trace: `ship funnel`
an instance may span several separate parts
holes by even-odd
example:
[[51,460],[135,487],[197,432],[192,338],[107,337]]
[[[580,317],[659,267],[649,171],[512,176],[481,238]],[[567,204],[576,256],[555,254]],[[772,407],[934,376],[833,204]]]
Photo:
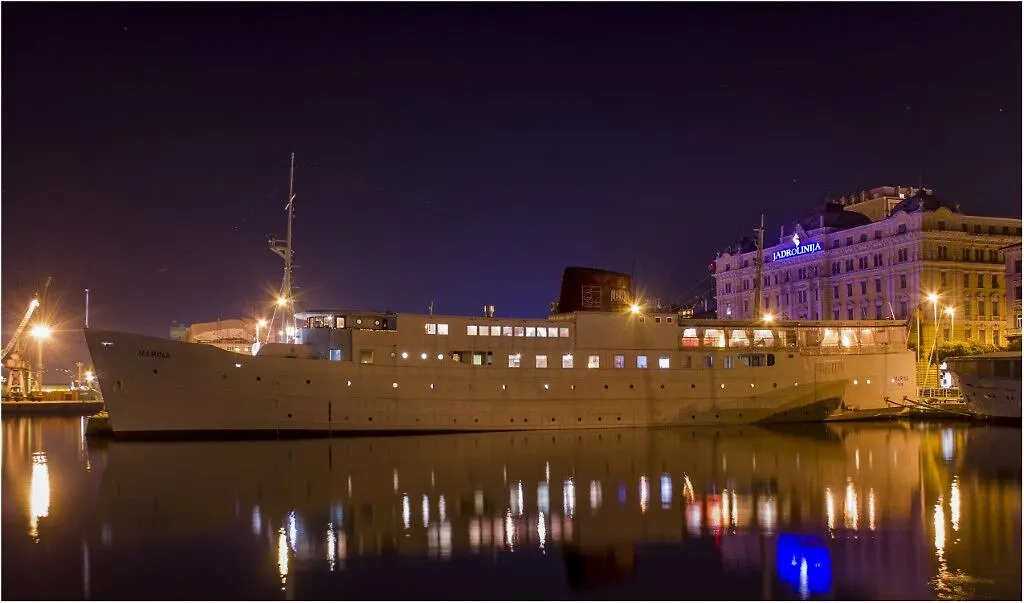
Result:
[[484,316],[488,318],[494,318],[495,309],[494,305],[484,305]]

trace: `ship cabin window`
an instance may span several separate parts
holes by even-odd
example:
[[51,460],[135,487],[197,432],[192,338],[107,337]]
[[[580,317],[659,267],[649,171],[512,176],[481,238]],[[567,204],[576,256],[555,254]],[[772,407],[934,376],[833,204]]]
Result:
[[446,323],[437,323],[437,335],[449,335],[449,325]]
[[342,361],[342,349],[329,349],[329,359],[332,361]]
[[724,360],[723,365],[725,369],[730,369],[734,368],[734,357],[730,356],[725,356],[723,360]]
[[682,333],[681,342],[681,347],[699,347],[700,342],[696,328],[685,328]]
[[513,335],[516,337],[523,337],[525,333],[525,328],[520,326],[515,326],[517,327],[513,327]]
[[559,331],[560,330],[556,327],[548,327],[548,336],[554,338],[558,337]]
[[501,335],[501,327],[492,325],[489,329],[490,331],[490,336],[496,337]]
[[595,369],[600,367],[600,355],[589,355],[588,358],[588,365],[587,365],[589,369]]
[[775,358],[774,354],[742,354],[739,356],[741,363],[745,366],[757,367],[766,366],[774,366],[775,362]]
[[545,327],[537,327],[536,330],[536,336],[539,337],[547,337],[547,328]]
[[373,350],[360,350],[360,364],[373,364]]
[[489,334],[489,327],[485,325],[480,325],[482,326],[477,327],[477,332],[479,336],[488,336]]
[[493,363],[493,352],[474,352],[472,356],[472,364],[475,366],[484,366],[482,365],[491,366]]
[[340,329],[344,329],[345,327],[345,317],[343,316],[339,316],[335,318],[335,328]]
[[863,329],[860,333],[859,337],[861,345],[870,346],[875,345],[874,341],[873,332],[869,329]]
[[476,325],[468,325],[467,328],[467,335],[474,336],[476,336],[478,332],[478,329]]
[[661,317],[655,317],[655,320],[656,324],[661,324]]
[[562,369],[571,369],[574,367],[573,356],[572,354],[562,354]]
[[661,356],[658,360],[659,369],[670,369],[670,358],[666,356]]
[[569,328],[565,327],[561,327],[558,329],[559,333],[559,337],[564,338],[568,338],[569,336]]
[[771,347],[774,342],[773,332],[769,329],[755,329],[753,332],[753,342],[755,347]]
[[437,323],[425,323],[425,334],[430,335],[435,335],[437,332]]
[[520,368],[521,364],[521,354],[518,353],[514,354],[508,354],[508,368]]
[[619,369],[624,368],[625,364],[625,355],[615,355],[613,358],[613,364],[614,368]]
[[636,367],[639,369],[644,369],[648,368],[647,357],[646,355],[638,355],[636,358]]
[[691,356],[687,355],[682,355],[680,358],[680,368],[687,369],[692,368],[692,360]]
[[818,343],[822,347],[837,347],[839,344],[839,334],[838,330],[832,329],[824,329],[821,341]]
[[672,323],[672,317],[666,317],[666,322],[668,323]]
[[713,366],[714,357],[710,355],[706,355],[703,359],[703,368],[708,369],[712,368]]
[[724,330],[718,329],[706,329],[703,336],[704,347],[713,347],[724,348],[726,343],[725,333]]
[[528,337],[535,337],[536,335],[536,327],[526,327],[525,330],[525,336]]
[[462,361],[462,353],[460,352],[451,352],[450,355],[451,360],[457,363],[461,363]]
[[510,326],[505,326],[501,328],[502,332],[501,334],[504,336],[512,336],[513,334],[513,328]]
[[840,345],[844,348],[858,346],[858,340],[856,332],[854,329],[841,329],[840,334]]
[[745,330],[737,329],[732,330],[729,342],[729,347],[749,347],[750,343]]
[[547,355],[537,355],[535,360],[535,364],[536,368],[547,368]]

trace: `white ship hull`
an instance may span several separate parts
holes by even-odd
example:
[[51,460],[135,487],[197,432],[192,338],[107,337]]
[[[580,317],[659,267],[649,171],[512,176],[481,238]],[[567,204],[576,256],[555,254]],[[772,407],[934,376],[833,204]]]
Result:
[[952,358],[947,360],[954,382],[959,388],[970,411],[978,418],[1020,420],[1022,383],[1021,378],[1021,353],[995,353],[968,357]]
[[780,351],[775,366],[723,368],[621,369],[545,369],[392,362],[372,364],[237,354],[211,346],[125,333],[89,329],[86,336],[115,435],[182,435],[268,432],[278,434],[399,431],[406,432],[560,429],[779,422],[820,421],[847,410],[891,412],[887,399],[898,400],[913,391],[913,354],[906,352],[847,355],[833,358]]

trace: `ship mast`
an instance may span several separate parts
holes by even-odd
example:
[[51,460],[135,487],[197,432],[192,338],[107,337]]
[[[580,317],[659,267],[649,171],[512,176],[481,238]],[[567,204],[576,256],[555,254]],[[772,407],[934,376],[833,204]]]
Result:
[[755,229],[757,236],[757,254],[755,264],[756,269],[755,280],[755,293],[753,318],[760,319],[763,313],[763,302],[762,298],[763,278],[763,267],[764,259],[763,255],[764,241],[764,216],[762,213],[759,227]]
[[[285,337],[290,337],[294,330],[294,325],[290,324],[294,319],[294,302],[292,290],[293,249],[292,244],[294,209],[294,169],[295,155],[293,151],[290,157],[290,170],[288,200],[285,207],[287,211],[287,232],[286,239],[283,244],[274,237],[270,236],[269,243],[270,249],[284,260],[284,272],[281,290],[277,303],[282,316],[282,328],[285,332]],[[274,326],[271,325],[271,333]]]

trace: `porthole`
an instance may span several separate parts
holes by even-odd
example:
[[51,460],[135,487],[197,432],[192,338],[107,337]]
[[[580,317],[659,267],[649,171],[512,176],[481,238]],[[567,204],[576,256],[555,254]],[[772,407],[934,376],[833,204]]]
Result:
[[660,385],[660,389],[664,390],[666,385],[662,384]]
[[153,374],[158,374],[158,370],[157,369],[153,369]]
[[261,381],[261,377],[258,376],[255,378],[257,382]]
[[604,386],[605,391],[606,390],[607,390],[609,386],[606,383]]
[[308,385],[312,382],[308,379],[304,382]]
[[581,419],[583,418],[579,417],[577,418],[578,422],[580,422],[583,420]]
[[777,388],[778,387],[777,383],[773,383],[773,388]]
[[630,390],[634,389],[634,385],[632,384],[630,384],[629,387]]
[[691,387],[692,389],[695,388],[695,384],[691,384]]
[[347,380],[347,387],[351,387],[352,383],[352,381],[351,380]]
[[398,384],[397,382],[393,382],[392,385],[393,389],[397,389],[398,388]]
[[292,418],[292,414],[290,413],[288,413],[287,416],[289,419]]
[[551,419],[551,422],[555,422],[555,418],[553,416]]

